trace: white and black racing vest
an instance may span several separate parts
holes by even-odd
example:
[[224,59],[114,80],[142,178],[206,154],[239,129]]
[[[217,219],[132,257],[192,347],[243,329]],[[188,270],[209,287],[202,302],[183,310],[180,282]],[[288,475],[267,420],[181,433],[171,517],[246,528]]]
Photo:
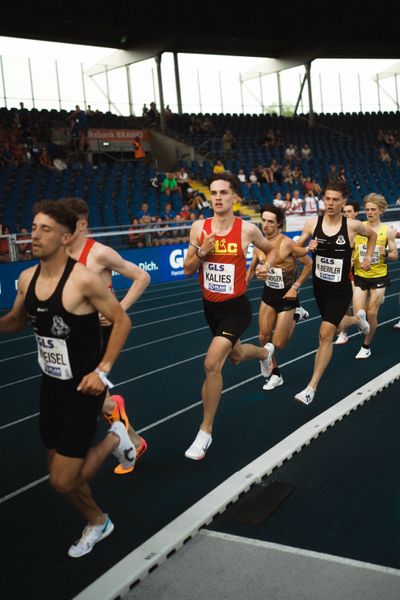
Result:
[[316,250],[313,254],[313,282],[315,287],[319,287],[328,288],[334,285],[335,292],[339,286],[345,288],[351,288],[350,274],[352,249],[349,239],[347,225],[347,219],[342,216],[342,221],[340,229],[335,235],[329,236],[324,233],[322,226],[323,220],[323,216],[319,216],[316,226],[313,233],[313,238],[318,240],[318,245]]

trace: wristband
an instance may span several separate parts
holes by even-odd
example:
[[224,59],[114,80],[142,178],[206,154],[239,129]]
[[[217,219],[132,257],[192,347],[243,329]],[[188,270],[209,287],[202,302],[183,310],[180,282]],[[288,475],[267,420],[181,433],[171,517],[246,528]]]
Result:
[[[207,253],[202,251],[201,248],[202,247],[198,247],[196,251],[196,253],[197,257],[201,259],[205,257]],[[201,251],[201,255],[200,253]]]
[[114,387],[114,383],[113,385],[110,380],[107,377],[108,373],[107,373],[96,368],[95,371],[98,375],[103,384],[110,389]]
[[200,248],[201,247],[197,245],[190,242],[189,245],[193,246],[193,247],[197,249],[195,250],[199,250]]
[[295,282],[291,287],[293,288],[297,291],[299,290],[300,286],[299,284]]

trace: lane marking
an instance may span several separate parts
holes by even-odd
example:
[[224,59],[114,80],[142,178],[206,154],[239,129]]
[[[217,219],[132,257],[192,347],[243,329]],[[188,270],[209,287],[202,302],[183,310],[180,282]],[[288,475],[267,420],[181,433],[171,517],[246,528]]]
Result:
[[[180,415],[185,413],[194,408],[202,404],[202,399],[188,406],[142,428],[136,431],[140,434],[156,427]],[[8,499],[17,495],[47,479],[45,477],[28,484],[29,488],[25,486],[0,499],[0,504]],[[262,374],[258,374],[222,390],[221,395],[227,393],[259,378]],[[282,368],[287,366],[314,354],[317,352],[318,348],[287,361],[279,366]],[[154,373],[165,369],[160,369],[149,373],[143,374],[129,381],[145,377],[146,375]],[[378,325],[378,327],[398,319],[398,317],[395,317]],[[187,359],[181,362],[186,362],[205,355],[203,354]],[[36,416],[40,413],[36,413],[21,420],[27,420]],[[361,334],[357,332],[347,336],[350,338]],[[4,429],[12,425],[12,423],[0,427],[0,429]],[[20,422],[15,420],[14,424],[18,424]],[[123,382],[115,385],[121,385],[125,382]],[[400,369],[400,364],[396,366]],[[314,317],[315,320],[320,317]],[[311,320],[309,319],[303,323]]]

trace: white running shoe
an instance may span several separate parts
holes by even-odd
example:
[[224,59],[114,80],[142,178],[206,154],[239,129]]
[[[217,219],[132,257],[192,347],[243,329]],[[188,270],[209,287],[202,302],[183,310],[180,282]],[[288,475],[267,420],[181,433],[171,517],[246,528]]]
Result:
[[299,316],[298,322],[305,320],[307,320],[309,317],[309,312],[305,310],[302,306],[300,306],[295,309],[295,314],[298,314]]
[[365,359],[370,357],[371,355],[371,350],[369,347],[368,349],[363,347],[361,347],[359,351],[355,357],[357,359]]
[[399,330],[400,330],[400,319],[399,322],[394,325],[393,328]]
[[186,450],[185,455],[188,458],[194,460],[202,460],[205,456],[206,452],[210,446],[212,442],[212,438],[211,434],[206,432],[200,429],[194,441],[190,447]]
[[264,347],[268,354],[266,359],[260,361],[261,373],[266,379],[270,376],[273,369],[272,359],[275,349],[272,343],[267,343]]
[[335,345],[339,345],[346,344],[348,341],[348,337],[346,332],[345,331],[341,331],[343,332],[340,332],[335,342]]
[[136,450],[134,445],[127,432],[125,425],[120,421],[115,421],[111,426],[108,431],[113,433],[117,435],[120,440],[118,445],[114,451],[113,450],[113,455],[116,456],[120,463],[124,469],[129,469],[135,465],[136,457]]
[[106,520],[104,524],[100,525],[87,525],[84,529],[81,538],[75,542],[68,550],[68,555],[73,558],[78,558],[91,552],[95,544],[110,535],[114,531],[114,526],[108,515],[106,515]]
[[269,379],[265,384],[263,387],[264,390],[271,390],[283,384],[284,382],[283,378],[282,377],[275,374],[272,374]]
[[370,330],[370,327],[367,320],[365,310],[361,309],[357,312],[357,316],[359,320],[359,328],[364,335],[368,334]]
[[315,390],[310,387],[307,386],[304,390],[295,395],[295,399],[304,404],[307,405],[311,404],[314,398],[315,394]]

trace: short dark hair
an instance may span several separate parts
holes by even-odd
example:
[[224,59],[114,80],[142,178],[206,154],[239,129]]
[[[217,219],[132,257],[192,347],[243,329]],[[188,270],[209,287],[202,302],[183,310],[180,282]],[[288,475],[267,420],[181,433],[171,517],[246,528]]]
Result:
[[230,173],[226,172],[224,172],[219,174],[215,174],[210,178],[209,182],[209,186],[215,181],[221,180],[229,183],[231,188],[232,189],[234,193],[238,194],[240,189],[240,182],[238,178],[234,175]]
[[79,217],[60,201],[48,200],[43,200],[34,204],[33,209],[33,213],[35,217],[39,213],[43,213],[51,218],[59,224],[65,226],[70,233],[75,233],[78,218]]
[[77,217],[84,216],[88,219],[89,211],[88,206],[86,202],[82,199],[77,197],[65,197],[60,200],[59,201],[69,210],[74,213]]
[[358,202],[356,201],[346,201],[346,205],[344,206],[352,206],[355,212],[359,212],[360,211],[360,207]]
[[327,190],[336,191],[340,193],[345,198],[346,198],[349,192],[348,186],[345,182],[337,181],[328,181],[323,190],[322,194],[324,197]]
[[260,212],[261,216],[265,211],[275,214],[277,221],[278,226],[280,227],[284,224],[285,218],[285,214],[283,210],[279,207],[273,204],[265,204],[265,205],[261,207]]

